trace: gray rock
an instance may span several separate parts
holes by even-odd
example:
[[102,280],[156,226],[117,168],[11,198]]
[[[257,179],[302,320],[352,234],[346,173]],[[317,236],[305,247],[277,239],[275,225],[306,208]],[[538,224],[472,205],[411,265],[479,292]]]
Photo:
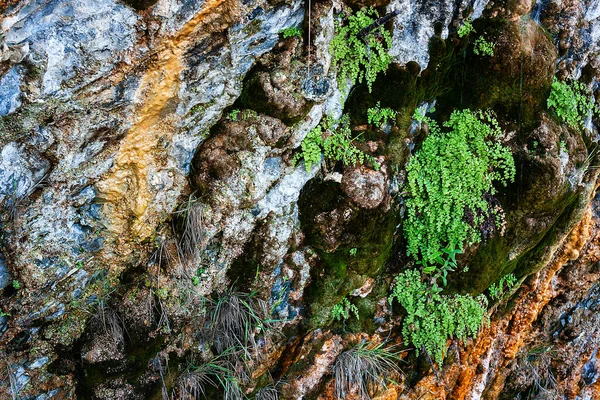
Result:
[[488,0],[478,0],[474,1],[466,0],[453,1],[449,0],[392,0],[387,8],[387,12],[400,11],[399,15],[393,19],[393,45],[389,52],[395,62],[404,65],[410,61],[418,62],[422,70],[427,68],[429,61],[429,41],[436,33],[435,24],[441,24],[440,38],[448,38],[449,24],[456,15],[460,15],[470,5],[474,5],[474,11],[470,18],[474,19],[479,18]]
[[20,86],[22,82],[22,69],[17,66],[15,66],[0,79],[0,116],[5,116],[14,112],[21,104],[20,98],[21,94]]
[[12,279],[12,278],[6,264],[6,260],[4,256],[0,253],[0,290],[3,289],[9,285]]
[[131,8],[113,0],[33,0],[3,21],[3,27],[6,32],[5,41],[10,45],[29,43],[32,58],[39,62],[44,61],[46,65],[43,80],[43,94],[61,94],[65,95],[71,91],[65,84],[76,77],[80,80],[72,86],[80,87],[110,71],[117,62],[127,61],[127,56],[124,51],[131,48],[136,41],[137,33],[135,27],[139,18]]
[[0,154],[0,203],[9,197],[11,202],[18,201],[29,195],[35,186],[41,181],[48,171],[50,166],[49,162],[34,151],[28,151],[25,146],[12,142],[4,146]]

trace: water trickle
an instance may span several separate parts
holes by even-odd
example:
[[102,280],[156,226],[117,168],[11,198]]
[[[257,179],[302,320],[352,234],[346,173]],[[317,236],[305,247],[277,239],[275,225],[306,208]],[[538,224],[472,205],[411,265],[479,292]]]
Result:
[[532,19],[537,23],[535,24],[541,25],[540,20],[540,19],[549,3],[549,0],[536,0],[536,1],[533,7],[530,15]]

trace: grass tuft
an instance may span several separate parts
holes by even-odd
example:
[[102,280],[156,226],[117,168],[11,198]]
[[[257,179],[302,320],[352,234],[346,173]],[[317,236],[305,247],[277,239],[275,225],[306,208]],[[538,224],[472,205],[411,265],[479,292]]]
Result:
[[400,370],[397,364],[400,360],[399,353],[394,346],[385,346],[385,342],[377,345],[363,341],[355,347],[345,351],[339,355],[333,367],[333,372],[335,380],[335,389],[337,398],[343,399],[355,390],[361,399],[365,399],[370,400],[381,387],[386,387],[386,382],[391,376],[399,374]]

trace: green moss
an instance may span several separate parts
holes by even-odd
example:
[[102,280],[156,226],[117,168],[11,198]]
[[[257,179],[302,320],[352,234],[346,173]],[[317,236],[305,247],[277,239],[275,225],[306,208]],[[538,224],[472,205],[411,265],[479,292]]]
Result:
[[[554,245],[560,233],[565,231],[566,227],[572,225],[577,215],[576,210],[581,211],[581,207],[576,205],[582,200],[578,193],[564,193],[566,194],[557,198],[545,208],[538,209],[536,214],[553,217],[553,222],[547,229],[539,230],[524,227],[524,220],[529,215],[536,215],[528,213],[524,214],[522,210],[509,210],[507,217],[507,225],[515,227],[503,236],[498,236],[482,244],[468,262],[469,268],[469,274],[453,274],[449,286],[449,292],[457,291],[463,293],[482,293],[492,284],[507,274],[514,273],[518,279],[538,270],[544,265],[543,256],[550,246]],[[519,252],[518,256],[511,255],[519,247]]]
[[554,44],[548,38],[543,30],[532,21],[492,19],[478,19],[474,24],[476,31],[484,35],[488,42],[495,43],[494,57],[482,57],[465,50],[461,58],[452,70],[449,82],[454,87],[439,98],[438,107],[441,111],[446,112],[457,106],[484,109],[493,109],[503,121],[509,124],[508,130],[516,130],[524,135],[540,123],[540,111],[544,109],[554,74],[554,66],[557,56]]
[[[330,250],[327,238],[323,236],[323,226],[315,223],[315,217],[321,213],[343,208],[349,205],[338,183],[323,182],[313,178],[302,191],[299,201],[301,226],[306,234],[307,244],[315,249],[320,258],[320,264],[313,272],[313,282],[309,288],[306,302],[310,307],[308,324],[310,329],[327,326],[332,322],[331,309],[350,293],[364,285],[369,278],[377,278],[381,273],[386,262],[390,256],[393,243],[393,237],[397,222],[397,212],[393,210],[385,212],[378,210],[354,210],[345,225],[340,228],[344,231],[337,240],[338,247],[334,250]],[[371,316],[375,309],[357,301],[361,323],[370,323],[370,316],[361,314],[367,311]],[[356,254],[350,253],[356,247]]]
[[262,20],[258,19],[254,19],[254,20],[244,27],[242,31],[247,35],[250,36],[257,34],[261,30],[262,26]]

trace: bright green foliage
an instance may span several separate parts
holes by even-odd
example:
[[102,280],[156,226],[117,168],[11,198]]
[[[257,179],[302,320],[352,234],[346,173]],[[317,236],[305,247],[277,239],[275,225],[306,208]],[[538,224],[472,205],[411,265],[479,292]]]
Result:
[[234,109],[229,112],[227,116],[227,119],[231,121],[237,121],[238,116],[241,111],[237,109]]
[[[426,265],[436,264],[443,253],[442,249],[462,249],[481,240],[480,226],[484,219],[492,213],[483,195],[495,193],[493,185],[495,181],[504,184],[514,179],[515,171],[514,161],[510,150],[497,141],[502,131],[490,113],[482,112],[473,112],[467,109],[453,112],[444,126],[447,130],[443,132],[436,122],[426,117],[420,117],[429,124],[430,132],[420,148],[407,164],[407,187],[410,196],[406,199],[407,217],[405,225],[405,233],[408,243],[408,253]],[[468,212],[471,220],[466,218]]]
[[407,314],[403,321],[402,332],[403,340],[415,346],[417,355],[424,351],[440,365],[444,359],[447,341],[453,337],[463,341],[470,337],[476,336],[481,325],[487,321],[487,299],[482,295],[476,298],[469,295],[460,295],[448,296],[440,294],[441,289],[435,284],[431,287],[422,281],[420,272],[416,270],[408,270],[401,273],[396,277],[392,292],[388,299],[391,305],[395,298],[405,310]]
[[489,56],[493,56],[494,54],[495,47],[495,43],[491,42],[489,42],[482,36],[480,36],[475,42],[473,51],[475,55]]
[[391,34],[382,26],[377,27],[369,32],[362,38],[359,34],[362,30],[370,25],[378,18],[378,13],[372,8],[363,8],[355,14],[348,17],[348,23],[342,26],[337,25],[336,33],[331,43],[331,49],[334,61],[338,68],[338,83],[343,92],[347,91],[349,80],[352,84],[366,82],[370,91],[378,73],[386,71],[391,60],[388,50],[391,46]]
[[297,27],[290,27],[285,29],[284,29],[280,32],[283,36],[284,39],[295,36],[300,37],[302,36],[302,29],[301,29]]
[[584,84],[574,80],[569,82],[565,81],[561,82],[554,78],[550,95],[547,101],[547,107],[553,108],[558,118],[572,127],[583,129],[584,125],[585,119],[594,108],[594,103],[591,97],[591,93],[586,88]]
[[567,143],[563,140],[561,140],[559,144],[560,148],[560,151],[563,152],[567,153],[568,152],[566,144]]
[[12,283],[12,287],[17,290],[20,289],[21,285],[19,281],[15,280],[13,280]]
[[330,130],[330,135],[323,141],[323,149],[325,157],[336,161],[342,161],[344,164],[349,166],[357,164],[363,164],[367,155],[357,148],[352,142],[359,138],[358,136],[353,138],[351,130],[349,126],[349,119],[348,115],[343,115],[336,129]]
[[473,31],[474,31],[473,26],[470,19],[467,20],[465,20],[463,25],[459,28],[458,32],[458,36],[461,38],[468,35]]
[[352,256],[355,256],[357,253],[357,248],[353,248],[349,250],[349,254]]
[[318,126],[310,130],[301,144],[301,152],[296,155],[293,160],[295,164],[299,159],[303,158],[306,171],[309,172],[313,164],[318,164],[321,159],[323,140],[323,129],[321,125]]
[[353,142],[359,139],[359,136],[352,138],[352,132],[349,126],[349,117],[345,114],[339,121],[337,127],[333,127],[334,123],[333,119],[328,117],[319,125],[311,130],[304,139],[301,145],[302,151],[295,156],[293,160],[295,164],[299,159],[303,158],[306,169],[308,172],[313,164],[318,164],[321,158],[321,152],[323,152],[326,159],[332,160],[336,162],[341,161],[346,165],[364,164],[365,160],[372,162],[375,169],[378,169],[378,164],[374,161],[373,157],[364,153],[355,146]]
[[343,298],[339,303],[334,306],[331,312],[334,320],[344,320],[349,319],[352,313],[359,320],[359,311],[357,307],[353,304],[346,298]]
[[489,288],[490,298],[494,300],[500,298],[504,294],[506,290],[513,286],[517,281],[516,277],[512,273],[506,275],[500,279],[497,283],[493,283]]
[[374,108],[369,108],[367,112],[368,122],[369,124],[373,124],[379,127],[383,125],[389,120],[393,120],[396,118],[397,112],[389,108],[380,108],[380,102],[378,102]]
[[436,257],[433,261],[436,264],[428,266],[420,261],[416,262],[423,265],[423,273],[428,274],[434,274],[433,276],[434,280],[441,279],[443,286],[447,285],[447,274],[456,270],[458,266],[456,260],[456,254],[460,254],[463,252],[454,248],[444,248]]

